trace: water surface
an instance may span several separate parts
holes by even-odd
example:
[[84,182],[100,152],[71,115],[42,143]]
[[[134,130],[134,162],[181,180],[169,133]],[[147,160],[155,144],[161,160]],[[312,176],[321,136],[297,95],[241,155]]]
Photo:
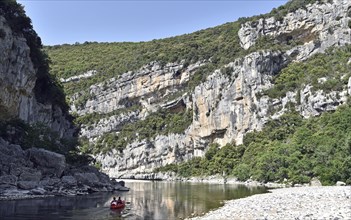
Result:
[[[0,220],[39,219],[37,220],[75,219],[79,220],[84,219],[104,219],[108,220],[117,219],[125,219],[129,220],[134,219],[181,219],[195,215],[200,215],[223,205],[224,200],[236,199],[249,196],[254,194],[267,192],[263,187],[253,187],[249,188],[241,185],[215,184],[181,182],[141,181],[127,181],[125,185],[132,189],[127,192],[105,193],[97,193],[84,196],[64,197],[56,197],[9,201],[0,201]],[[127,201],[126,208],[122,211],[113,211],[109,209],[109,204],[113,196],[120,196]]]

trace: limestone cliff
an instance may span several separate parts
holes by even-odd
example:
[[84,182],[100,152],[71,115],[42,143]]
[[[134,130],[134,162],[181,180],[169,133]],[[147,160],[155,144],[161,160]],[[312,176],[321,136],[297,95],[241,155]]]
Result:
[[85,194],[97,191],[111,191],[121,189],[121,184],[111,180],[106,174],[102,174],[98,169],[87,165],[86,158],[81,159],[79,155],[73,153],[77,130],[68,111],[68,106],[65,102],[64,95],[54,78],[49,74],[48,61],[41,49],[41,42],[31,25],[30,19],[26,16],[22,6],[15,1],[2,1],[0,5],[0,131],[0,199],[19,198],[40,195],[70,195]]
[[[38,68],[35,67],[31,58],[31,50],[26,38],[20,33],[15,33],[4,16],[0,15],[0,30],[1,34],[0,41],[0,86],[2,89],[0,93],[0,119],[3,120],[18,118],[28,123],[34,124],[37,123],[43,123],[55,131],[59,133],[60,137],[72,137],[75,130],[69,117],[68,113],[63,110],[61,106],[50,101],[44,102],[39,102],[34,90],[35,87],[38,82],[38,78],[37,74]],[[45,96],[45,94],[41,94],[40,95]]]
[[[96,84],[90,87],[89,99],[79,106],[76,101],[83,94],[77,93],[71,97],[72,110],[82,117],[94,113],[102,115],[100,119],[88,124],[82,124],[81,137],[87,137],[90,143],[94,144],[103,134],[110,133],[118,134],[125,124],[144,119],[151,113],[163,109],[184,109],[192,112],[193,116],[189,127],[181,134],[158,135],[154,138],[139,140],[126,144],[125,149],[121,151],[116,149],[95,155],[97,160],[102,164],[102,170],[108,174],[115,177],[122,176],[127,177],[142,172],[151,172],[154,168],[177,162],[187,160],[195,156],[203,156],[210,143],[218,143],[222,146],[231,142],[241,144],[245,133],[256,130],[260,130],[269,119],[280,117],[289,107],[292,102],[295,109],[304,117],[316,116],[325,111],[335,110],[338,105],[345,103],[350,92],[351,82],[340,91],[331,91],[325,92],[321,90],[314,91],[311,85],[304,85],[304,89],[287,93],[281,98],[271,98],[263,93],[274,86],[273,77],[289,64],[296,62],[302,62],[317,53],[323,53],[330,47],[340,47],[351,43],[350,16],[351,1],[345,0],[334,0],[311,4],[287,14],[283,18],[268,17],[253,19],[242,24],[238,34],[241,46],[247,53],[241,57],[233,59],[225,65],[209,74],[205,81],[196,86],[194,90],[188,91],[184,88],[199,67],[207,63],[212,62],[211,59],[189,65],[185,65],[181,62],[162,65],[156,61],[144,66],[137,71],[131,71],[102,83]],[[269,39],[270,43],[282,44],[287,46],[281,49],[268,48],[251,51],[263,39]],[[126,109],[135,105],[140,105],[139,110],[132,110],[121,113],[113,113],[120,109]]]

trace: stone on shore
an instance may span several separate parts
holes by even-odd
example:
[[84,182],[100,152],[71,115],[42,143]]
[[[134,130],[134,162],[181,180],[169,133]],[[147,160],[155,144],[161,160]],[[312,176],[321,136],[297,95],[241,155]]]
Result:
[[301,187],[285,188],[270,190],[272,193],[260,194],[255,195],[245,198],[236,200],[232,200],[228,202],[222,207],[217,210],[212,211],[203,216],[193,218],[193,220],[216,220],[239,219],[270,219],[274,220],[287,219],[351,219],[351,186],[324,186],[320,187]]
[[346,186],[346,183],[341,181],[337,181],[336,186]]

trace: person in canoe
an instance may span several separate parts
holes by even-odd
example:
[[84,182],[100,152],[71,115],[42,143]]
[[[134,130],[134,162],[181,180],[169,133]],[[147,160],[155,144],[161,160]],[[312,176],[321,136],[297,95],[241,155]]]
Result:
[[120,197],[119,196],[117,201],[115,196],[114,198],[113,196],[113,200],[111,201],[111,205],[116,204],[122,204],[123,203]]
[[110,204],[112,205],[113,204],[117,204],[117,202],[116,197],[113,197],[113,199]]
[[119,196],[118,200],[117,201],[115,197],[113,197],[113,201],[112,199],[110,206],[111,209],[115,209],[124,208],[124,205],[125,207],[124,200],[123,202]]

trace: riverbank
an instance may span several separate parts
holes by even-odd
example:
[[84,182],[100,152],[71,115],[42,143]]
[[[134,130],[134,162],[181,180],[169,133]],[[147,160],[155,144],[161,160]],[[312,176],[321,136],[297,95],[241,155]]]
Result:
[[[291,183],[287,182],[283,183],[270,182],[264,183],[253,180],[241,181],[234,177],[224,177],[220,175],[216,175],[199,177],[181,177],[172,172],[163,173],[149,173],[133,174],[123,175],[119,180],[128,181],[128,180],[132,181],[136,180],[141,181],[154,181],[187,182],[203,183],[218,184],[227,184],[244,185],[250,187],[256,187],[260,186],[268,188],[277,188],[292,187]],[[311,184],[307,184],[303,186],[307,186]],[[314,184],[316,183],[311,183]]]
[[271,193],[254,195],[246,198],[235,200],[227,201],[224,206],[216,210],[211,211],[203,216],[192,218],[192,220],[208,220],[245,219],[319,219],[351,219],[351,186],[320,186],[318,187],[294,187],[269,190]]
[[[229,178],[228,177],[224,178],[222,176],[216,175],[212,175],[214,176],[201,177],[181,178],[176,180],[176,181],[195,182],[201,183],[220,184],[229,184],[240,185],[244,185],[248,187],[264,187],[272,189],[273,188],[282,188],[291,187],[291,183],[281,183],[269,182],[265,183],[256,181],[254,180],[240,181],[236,178],[233,177]],[[306,184],[307,187],[310,184]]]

